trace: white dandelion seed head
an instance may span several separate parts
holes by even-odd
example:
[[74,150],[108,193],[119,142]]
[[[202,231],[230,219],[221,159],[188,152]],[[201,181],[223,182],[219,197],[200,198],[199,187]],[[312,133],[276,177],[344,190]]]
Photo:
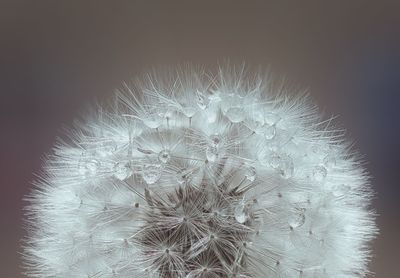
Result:
[[367,265],[370,258],[369,243],[376,233],[374,217],[369,208],[371,193],[367,174],[343,137],[343,132],[332,128],[329,120],[323,121],[303,94],[290,97],[284,94],[284,86],[272,86],[271,80],[260,75],[249,76],[242,69],[221,69],[217,74],[187,69],[160,77],[148,76],[143,82],[121,86],[113,109],[99,109],[95,115],[70,132],[70,143],[60,140],[47,160],[40,180],[29,198],[30,204],[27,208],[29,231],[24,253],[27,272],[30,277],[156,277],[162,278],[253,277],[286,277],[290,278],[323,277],[345,278],[362,277],[368,273]]

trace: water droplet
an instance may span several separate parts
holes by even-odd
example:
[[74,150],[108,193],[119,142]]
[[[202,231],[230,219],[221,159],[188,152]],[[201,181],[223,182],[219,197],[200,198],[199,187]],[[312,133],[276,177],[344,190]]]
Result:
[[147,127],[152,128],[157,128],[161,125],[163,120],[161,112],[156,110],[156,108],[152,108],[150,111],[146,111],[143,116],[142,119],[143,122]]
[[270,162],[272,153],[270,150],[266,150],[264,149],[258,153],[258,159],[261,165],[266,166],[270,166]]
[[95,159],[82,159],[79,163],[78,167],[79,169],[79,173],[89,177],[92,177],[96,175],[101,165],[99,161]]
[[290,217],[288,222],[291,228],[297,228],[302,226],[305,222],[306,216],[305,218],[305,213],[306,209],[304,208],[300,208],[295,210],[297,211]]
[[257,134],[262,134],[263,132],[263,123],[256,120],[249,120],[248,123],[249,128]]
[[266,123],[270,125],[274,125],[278,123],[281,119],[281,118],[278,114],[270,112],[269,113],[265,113],[264,119]]
[[143,119],[143,123],[148,127],[153,129],[157,128],[161,125],[161,121],[159,119],[149,118],[145,118],[147,119]]
[[244,111],[242,107],[229,107],[225,113],[225,116],[233,123],[237,123],[241,122],[245,119],[245,115]]
[[200,109],[205,110],[208,106],[210,101],[208,97],[204,96],[205,95],[198,91],[197,90],[196,96],[196,100],[197,104]]
[[159,153],[158,158],[160,162],[165,164],[166,163],[170,160],[170,154],[168,150],[163,150]]
[[244,201],[241,201],[235,208],[234,212],[234,216],[237,222],[241,223],[245,223],[248,218],[247,209],[246,205],[245,205]]
[[117,145],[115,141],[111,140],[107,141],[106,141],[101,144],[101,148],[98,151],[101,156],[108,156],[114,154],[117,149]]
[[313,176],[316,181],[321,182],[326,178],[327,174],[327,169],[323,166],[319,165],[315,167],[313,171]]
[[213,134],[215,135],[211,135],[209,139],[209,144],[206,149],[206,154],[207,160],[213,162],[218,158],[220,147],[222,144],[222,139],[220,135],[218,134]]
[[265,123],[264,120],[264,115],[262,111],[260,111],[258,107],[254,106],[254,107],[249,108],[252,109],[249,116],[246,120],[246,124],[248,127],[250,129],[257,134],[261,134],[264,132],[263,127]]
[[142,174],[143,178],[147,184],[153,184],[159,180],[160,179],[163,168],[161,164],[145,164],[143,167],[143,172]]
[[292,177],[294,172],[294,165],[293,160],[289,155],[285,154],[279,154],[275,152],[270,153],[269,161],[269,165],[280,173],[282,177],[287,178],[287,179]]
[[348,185],[344,184],[339,184],[341,185],[336,185],[332,187],[332,194],[336,197],[340,197],[346,195],[351,189],[352,188]]
[[251,182],[252,182],[256,179],[256,175],[257,175],[255,167],[251,166],[247,168],[246,171],[245,175],[246,179],[250,181]]
[[210,145],[214,147],[219,147],[222,141],[222,139],[220,135],[219,134],[215,134],[210,136]]
[[329,168],[331,168],[335,166],[336,164],[336,158],[334,154],[333,153],[329,153],[331,154],[326,155],[324,159],[323,160],[324,165]]
[[178,171],[176,175],[177,182],[181,185],[185,183],[187,180],[187,174],[185,169]]
[[290,178],[293,176],[294,170],[294,164],[292,159],[288,154],[287,156],[286,154],[281,156],[281,160],[279,170],[280,168],[281,174],[284,178]]
[[218,155],[218,149],[217,147],[209,146],[208,146],[206,150],[206,156],[208,161],[213,162],[217,159]]
[[276,134],[276,129],[275,125],[272,125],[265,127],[264,132],[264,137],[268,140],[270,140],[274,138]]
[[193,117],[196,113],[197,111],[195,107],[193,107],[187,106],[189,107],[184,107],[182,108],[182,112],[185,116],[189,118]]
[[281,157],[276,153],[272,153],[270,157],[269,164],[272,168],[277,169],[278,169],[280,165],[280,161]]
[[132,170],[130,167],[129,163],[125,162],[116,162],[114,166],[114,176],[119,179],[121,180],[125,180],[126,179],[132,175]]
[[316,144],[311,147],[311,151],[315,154],[319,155],[323,155],[327,153],[328,151],[329,153],[329,146],[322,144],[318,144],[318,143]]

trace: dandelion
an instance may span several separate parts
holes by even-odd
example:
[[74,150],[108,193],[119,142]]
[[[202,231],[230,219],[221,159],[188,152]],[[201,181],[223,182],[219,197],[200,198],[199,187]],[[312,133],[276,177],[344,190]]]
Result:
[[123,277],[192,278],[235,277],[251,278],[272,277],[326,277],[343,278],[362,277],[368,274],[367,265],[370,258],[369,243],[376,233],[374,215],[368,206],[372,195],[367,174],[340,130],[331,127],[331,120],[323,121],[304,94],[292,97],[285,95],[285,86],[272,86],[271,80],[259,74],[252,78],[243,71],[226,68],[215,74],[199,70],[189,70],[161,76],[150,76],[143,82],[121,86],[114,107],[100,110],[69,133],[69,140],[59,140],[52,154],[48,156],[42,175],[28,199],[31,204],[26,208],[29,233],[24,246],[25,265],[29,277]]

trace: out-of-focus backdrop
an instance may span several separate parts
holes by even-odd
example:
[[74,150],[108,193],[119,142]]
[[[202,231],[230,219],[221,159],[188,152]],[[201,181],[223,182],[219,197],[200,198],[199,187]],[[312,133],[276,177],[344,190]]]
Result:
[[400,1],[258,1],[24,1],[15,0],[10,2],[0,1],[0,189],[0,277],[21,277],[20,240],[24,233],[22,226],[23,196],[29,192],[36,173],[40,171],[44,154],[49,152],[63,125],[67,126],[96,100],[105,101],[112,98],[114,89],[121,82],[154,67],[192,62],[214,70],[218,62],[245,63],[251,66],[270,67],[276,75],[285,77],[302,88],[308,88],[312,97],[327,115],[339,115],[339,121],[348,131],[349,138],[355,139],[355,145],[365,157],[377,195],[374,205],[379,214],[378,222],[381,233],[373,245],[375,257],[370,268],[381,278],[400,278],[400,204],[400,128]]

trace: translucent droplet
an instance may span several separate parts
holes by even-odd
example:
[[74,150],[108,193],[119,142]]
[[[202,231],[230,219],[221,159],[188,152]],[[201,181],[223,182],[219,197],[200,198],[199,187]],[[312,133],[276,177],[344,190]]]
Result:
[[197,111],[195,107],[184,107],[182,108],[182,112],[186,117],[190,118],[194,116]]
[[196,96],[196,100],[197,104],[200,109],[204,110],[208,107],[209,103],[210,102],[208,97],[204,96],[201,92],[197,91]]
[[241,223],[245,223],[248,218],[247,209],[247,208],[244,202],[242,201],[236,206],[234,212],[234,216],[237,222]]
[[285,178],[290,178],[293,176],[294,170],[294,164],[292,159],[288,154],[287,156],[286,154],[281,156],[280,165],[279,170],[280,168],[281,175]]
[[228,108],[225,114],[226,117],[233,123],[237,123],[241,122],[245,119],[245,115],[244,111],[242,107],[230,107],[232,108]]
[[206,150],[206,156],[208,161],[213,162],[217,159],[218,155],[218,148],[213,146],[208,146]]
[[265,166],[269,166],[270,165],[271,155],[271,151],[267,150],[263,150],[258,153],[258,159],[261,165]]
[[101,144],[101,148],[98,151],[101,156],[108,156],[114,154],[117,149],[117,145],[115,141],[111,140],[107,141],[106,141]]
[[260,107],[256,107],[252,108],[254,109],[252,113],[252,117],[255,122],[259,123],[260,126],[263,126],[265,123],[264,115],[264,111],[260,109],[258,108]]
[[222,138],[219,134],[215,134],[210,136],[208,145],[206,149],[206,156],[208,161],[214,162],[218,157],[220,148],[222,144]]
[[187,174],[185,170],[181,170],[179,171],[178,171],[176,175],[176,179],[178,183],[178,184],[182,185],[183,184],[187,181]]
[[161,164],[145,164],[143,167],[143,172],[142,174],[143,178],[147,184],[153,184],[159,180],[160,179],[163,168]]
[[305,218],[305,213],[306,209],[304,208],[299,208],[301,209],[297,209],[295,213],[290,217],[288,222],[291,228],[297,228],[302,226],[305,222],[306,216]]
[[132,170],[130,167],[129,163],[125,162],[116,162],[114,166],[114,176],[119,179],[122,180],[124,180],[128,178],[132,175]]
[[278,114],[270,112],[269,113],[265,113],[264,118],[265,122],[270,125],[274,125],[278,123],[281,119],[281,118]]
[[218,117],[218,114],[219,112],[218,108],[210,106],[209,108],[208,106],[206,113],[205,113],[207,120],[208,123],[215,123]]
[[265,127],[264,132],[264,137],[268,140],[270,140],[274,138],[276,134],[276,129],[275,125],[272,125]]
[[254,132],[257,134],[261,134],[262,136],[263,132],[263,126],[262,122],[261,122],[254,120],[249,120],[247,123],[248,127]]
[[315,144],[311,147],[311,151],[315,154],[320,155],[322,155],[328,152],[329,152],[329,146],[321,144],[317,144],[319,143]]
[[257,106],[252,106],[254,107],[250,107],[250,113],[248,118],[247,116],[245,120],[246,122],[246,126],[250,129],[257,134],[261,134],[263,133],[264,119],[264,115],[262,111],[261,112]]
[[332,190],[332,194],[336,197],[340,197],[346,195],[351,189],[352,188],[348,185],[344,184],[339,184],[341,185],[337,185],[333,186]]
[[219,134],[215,134],[210,136],[210,145],[214,147],[219,147],[222,141],[222,139],[220,135]]
[[321,182],[326,178],[327,174],[327,169],[323,166],[319,165],[315,167],[313,171],[313,176],[316,181]]
[[166,163],[170,160],[170,154],[168,150],[163,150],[159,153],[158,158],[160,162],[165,164]]
[[163,119],[160,115],[162,114],[158,111],[149,111],[145,113],[145,114],[142,118],[143,123],[148,127],[151,128],[158,128],[162,123]]
[[334,154],[333,153],[329,153],[331,154],[326,155],[324,159],[323,160],[324,165],[329,168],[331,168],[335,166],[336,164],[336,158]]
[[78,167],[79,169],[80,174],[82,174],[86,176],[92,177],[96,175],[100,167],[100,163],[98,160],[94,159],[82,159],[79,163]]
[[245,175],[246,179],[250,181],[251,182],[252,182],[256,179],[256,175],[257,175],[255,167],[251,166],[247,168],[246,171]]
[[276,153],[272,153],[270,156],[269,164],[272,168],[277,169],[280,167],[280,163],[282,162],[280,162],[281,158],[280,155]]
[[287,178],[287,179],[292,177],[294,172],[294,165],[293,160],[289,155],[285,154],[279,154],[275,152],[272,152],[269,157],[269,166],[275,169],[280,173],[282,177]]
[[169,118],[173,117],[174,113],[175,110],[170,108],[168,108],[164,111],[162,111],[158,113],[159,117],[162,118]]

